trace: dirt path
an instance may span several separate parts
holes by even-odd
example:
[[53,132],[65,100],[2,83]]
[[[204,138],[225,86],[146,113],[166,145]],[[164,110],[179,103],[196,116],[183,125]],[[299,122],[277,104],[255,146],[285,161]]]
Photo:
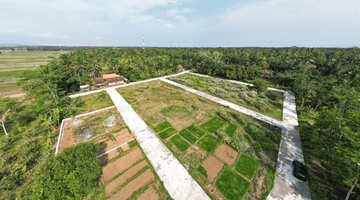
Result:
[[131,195],[142,187],[144,186],[153,179],[154,179],[154,176],[150,169],[148,169],[138,177],[129,183],[117,193],[110,197],[110,200],[124,200],[128,199]]
[[109,183],[105,186],[105,191],[107,196],[108,196],[120,186],[127,180],[133,176],[137,173],[142,169],[148,165],[146,161],[144,160],[136,165],[130,169],[113,181]]
[[102,183],[103,183],[109,180],[126,169],[127,169],[133,165],[136,162],[142,159],[143,159],[142,153],[140,149],[138,148],[134,149],[134,150],[120,158],[113,162],[105,166],[102,170],[103,174],[102,174],[100,179]]

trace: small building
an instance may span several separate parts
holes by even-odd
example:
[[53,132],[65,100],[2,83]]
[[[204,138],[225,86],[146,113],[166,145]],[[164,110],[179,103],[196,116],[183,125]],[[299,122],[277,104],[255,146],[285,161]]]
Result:
[[93,81],[93,86],[97,88],[99,88],[106,87],[106,84],[105,79],[101,78],[95,78]]
[[123,76],[115,76],[117,77],[107,78],[106,80],[107,86],[113,86],[123,84],[125,83],[125,80]]

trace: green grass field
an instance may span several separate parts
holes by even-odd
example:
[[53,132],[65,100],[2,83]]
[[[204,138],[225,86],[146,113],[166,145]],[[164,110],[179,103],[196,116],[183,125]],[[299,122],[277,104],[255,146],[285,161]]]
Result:
[[197,140],[197,138],[191,134],[188,130],[184,129],[185,130],[180,131],[179,134],[192,144],[194,144]]
[[208,178],[207,173],[207,171],[201,166],[199,166],[198,169],[199,172],[207,178]]
[[227,134],[227,135],[231,137],[232,136],[233,136],[237,128],[237,126],[233,124],[229,124],[229,126],[224,130],[222,130],[223,132]]
[[201,129],[200,127],[194,125],[190,125],[192,126],[187,127],[187,131],[188,130],[193,133],[193,134],[199,138],[203,136],[206,132]]
[[218,139],[215,137],[211,135],[207,135],[205,136],[201,139],[198,141],[197,145],[203,149],[210,153],[212,153],[218,145],[219,143]]
[[201,124],[201,128],[209,132],[209,133],[213,133],[214,132],[218,129],[224,126],[227,122],[217,117],[214,118],[202,125]]
[[259,166],[259,163],[251,158],[245,155],[241,155],[241,156],[238,162],[235,167],[237,171],[243,175],[251,180],[254,176]]
[[176,135],[174,136],[170,139],[171,141],[172,142],[173,142],[178,150],[183,151],[187,150],[190,146],[190,144],[188,144],[180,135]]
[[225,168],[223,173],[222,173],[220,178],[216,181],[216,186],[228,200],[241,200],[246,193],[250,185],[250,182],[249,182],[239,175],[236,172],[229,168]]
[[156,133],[158,133],[172,126],[171,125],[169,122],[166,121],[154,127],[153,128]]
[[164,139],[168,138],[174,134],[175,133],[177,133],[177,130],[172,127],[170,128],[169,128],[159,134],[160,138]]

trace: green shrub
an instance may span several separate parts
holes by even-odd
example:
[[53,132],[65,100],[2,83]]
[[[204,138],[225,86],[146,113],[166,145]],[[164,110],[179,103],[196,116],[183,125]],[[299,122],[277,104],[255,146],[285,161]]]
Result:
[[197,168],[199,172],[207,178],[208,178],[207,174],[207,170],[205,169],[201,166],[200,166]]
[[215,137],[211,135],[207,135],[205,136],[201,139],[198,141],[197,145],[208,152],[211,153],[213,152],[219,143],[219,142],[216,137]]
[[226,167],[220,177],[216,182],[216,186],[228,200],[238,200],[243,198],[243,197],[246,193],[250,185],[250,182],[249,182],[234,171],[230,168]]
[[201,128],[202,128],[210,133],[212,133],[216,130],[224,126],[227,122],[217,117],[214,117],[214,118],[210,120],[201,126]]
[[192,144],[194,144],[197,140],[197,138],[190,133],[187,129],[185,129],[181,131],[178,133]]
[[159,134],[160,138],[164,139],[168,138],[175,133],[177,133],[177,130],[172,127],[164,131]]
[[270,99],[274,101],[278,99],[283,98],[284,94],[283,96],[283,93],[275,91],[269,90],[267,91],[266,92],[266,96]]
[[259,163],[251,158],[243,154],[242,154],[238,162],[235,167],[236,171],[237,171],[243,175],[251,180],[255,175],[255,173],[257,170],[259,166]]
[[188,130],[192,133],[199,138],[203,136],[206,132],[201,129],[200,127],[193,125],[192,125],[187,128],[186,129]]
[[176,135],[170,139],[171,141],[172,142],[173,142],[178,150],[183,151],[187,150],[190,146],[191,145],[187,143],[181,136],[177,135]]
[[245,92],[241,92],[239,95],[239,97],[246,101],[249,101],[250,99],[247,93]]
[[101,168],[99,164],[100,161],[96,157],[101,144],[97,144],[86,142],[84,142],[66,149],[55,157],[54,154],[50,154],[41,168],[34,174],[34,181],[32,199],[82,199],[86,198],[93,188],[93,187],[98,185],[98,179],[101,172]]
[[267,89],[269,84],[268,83],[265,79],[255,79],[255,81],[253,83],[254,87],[257,91],[259,93],[266,92]]
[[257,95],[256,91],[252,90],[253,91],[249,91],[248,94],[247,92],[248,96],[255,98],[257,97]]
[[158,126],[153,127],[154,131],[157,133],[158,133],[172,126],[171,125],[168,121],[166,121],[162,123],[157,125]]
[[222,142],[224,142],[228,139],[228,135],[222,132],[217,130],[216,132],[215,130],[215,133],[219,138]]
[[192,109],[194,110],[198,110],[199,109],[199,105],[198,107],[195,103],[193,106],[192,104]]

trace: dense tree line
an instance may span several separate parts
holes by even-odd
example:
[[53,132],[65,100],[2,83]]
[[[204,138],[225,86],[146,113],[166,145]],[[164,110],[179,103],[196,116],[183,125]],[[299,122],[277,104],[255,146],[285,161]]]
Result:
[[[8,137],[0,129],[0,152],[2,156],[0,175],[0,193],[9,193],[11,198],[20,197],[31,195],[32,180],[43,160],[52,159],[49,154],[60,123],[63,118],[74,115],[75,102],[67,97],[70,93],[78,92],[80,85],[88,82],[104,73],[117,73],[132,81],[148,79],[178,72],[180,64],[186,69],[192,69],[197,72],[205,74],[256,83],[263,91],[262,85],[267,85],[261,80],[267,80],[270,84],[288,88],[294,92],[296,96],[300,125],[300,132],[305,155],[307,149],[311,149],[311,155],[322,167],[322,171],[310,171],[310,183],[313,199],[325,199],[344,198],[355,180],[359,180],[359,170],[360,156],[358,152],[360,148],[360,95],[360,49],[356,48],[348,49],[310,49],[300,48],[278,49],[229,48],[207,49],[175,48],[101,48],[85,47],[75,49],[67,54],[63,54],[38,70],[25,72],[21,81],[23,88],[28,94],[23,102],[17,102],[1,99],[1,115],[4,125],[7,129]],[[329,188],[335,189],[337,192],[318,189],[318,177],[329,183]],[[355,188],[353,196],[360,197],[358,184]],[[24,184],[22,192],[11,192]],[[19,148],[14,148],[14,144],[21,144]]]

